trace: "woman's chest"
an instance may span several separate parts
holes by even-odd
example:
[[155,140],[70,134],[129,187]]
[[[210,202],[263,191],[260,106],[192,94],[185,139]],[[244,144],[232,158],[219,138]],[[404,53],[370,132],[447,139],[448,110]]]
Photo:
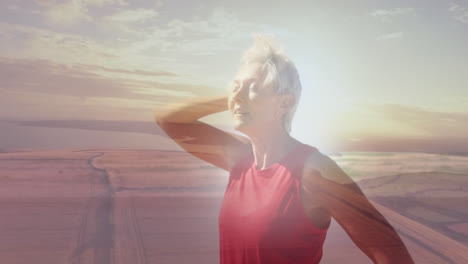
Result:
[[224,196],[220,212],[220,218],[223,217],[223,224],[245,230],[260,229],[270,226],[287,225],[306,225],[310,223],[320,228],[326,227],[330,220],[330,216],[317,202],[310,198],[304,201],[301,196],[301,184],[299,178],[289,175],[273,178],[261,178],[250,175],[246,175],[229,183]]
[[297,223],[300,219],[302,209],[299,194],[299,182],[292,177],[285,176],[274,178],[255,178],[254,176],[248,177],[248,176],[230,182],[226,190],[223,200],[220,212],[220,224],[228,225],[235,229],[237,228],[250,231],[267,229],[280,224],[287,224]]

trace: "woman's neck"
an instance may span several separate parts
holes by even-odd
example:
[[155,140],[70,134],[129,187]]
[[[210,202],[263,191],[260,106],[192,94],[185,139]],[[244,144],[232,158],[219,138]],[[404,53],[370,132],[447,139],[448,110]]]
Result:
[[286,132],[286,131],[282,130],[276,133],[266,133],[260,137],[251,137],[252,148],[256,166],[258,170],[267,168],[279,161],[296,146],[301,143],[292,137]]

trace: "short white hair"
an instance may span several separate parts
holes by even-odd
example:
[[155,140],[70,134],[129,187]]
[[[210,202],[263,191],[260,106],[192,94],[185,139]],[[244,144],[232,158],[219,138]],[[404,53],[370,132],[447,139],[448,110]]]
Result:
[[274,38],[275,37],[258,35],[254,37],[254,44],[243,55],[242,60],[245,64],[254,63],[259,63],[263,64],[263,69],[268,70],[264,82],[264,83],[273,85],[276,94],[291,94],[294,98],[294,102],[292,106],[283,118],[283,126],[289,134],[291,131],[292,120],[296,111],[301,94],[302,88],[298,72],[294,64],[286,55],[283,49]]

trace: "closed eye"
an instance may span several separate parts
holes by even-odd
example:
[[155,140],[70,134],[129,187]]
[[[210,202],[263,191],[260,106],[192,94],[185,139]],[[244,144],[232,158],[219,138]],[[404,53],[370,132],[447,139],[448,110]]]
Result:
[[241,88],[241,84],[242,82],[242,86],[247,85],[248,85],[249,89],[252,90],[256,90],[257,87],[256,78],[249,78],[251,79],[247,79],[241,82],[237,80],[233,81],[230,86],[230,90],[234,92]]

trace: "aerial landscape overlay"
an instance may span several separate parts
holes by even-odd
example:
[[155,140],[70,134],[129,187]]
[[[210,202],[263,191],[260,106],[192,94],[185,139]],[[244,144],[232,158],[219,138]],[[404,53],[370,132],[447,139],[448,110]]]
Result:
[[[9,263],[219,263],[218,226],[218,214],[228,177],[227,173],[180,151],[154,150],[107,149],[93,150],[59,150],[0,153],[0,231],[2,238],[0,245],[0,259]],[[399,233],[417,263],[465,263],[468,259],[468,209],[466,205],[468,194],[468,175],[459,173],[426,171],[365,178],[357,181],[362,190]],[[372,263],[346,235],[337,223],[333,221],[325,241],[323,263]],[[336,158],[345,168],[344,155]],[[353,160],[357,153],[349,153],[349,160]],[[466,157],[452,157],[462,162]]]
[[[324,159],[338,177],[352,183],[345,173],[355,182],[378,212],[358,193],[370,215],[355,200],[339,195],[338,189],[319,189],[315,181],[300,190],[312,188],[339,198],[338,209],[319,202],[322,196],[312,193],[305,210],[310,221],[315,216],[328,224],[328,209],[337,220],[333,219],[324,240],[322,264],[369,264],[374,259],[412,259],[419,264],[468,264],[468,33],[468,2],[455,0],[395,1],[297,1],[77,0],[1,0],[0,9],[0,264],[218,264],[235,247],[223,240],[225,235],[248,234],[238,239],[246,253],[245,238],[256,238],[250,233],[269,225],[263,223],[252,229],[249,221],[230,221],[249,227],[225,233],[223,222],[243,213],[238,205],[225,210],[229,195],[223,203],[234,161],[242,144],[250,141],[258,165],[265,167],[286,149],[288,137],[313,147],[329,157]],[[263,203],[260,192],[239,192],[240,198],[232,198],[234,204],[253,193],[255,199],[245,198],[246,209],[257,202],[273,208],[271,196]],[[282,234],[277,236],[293,253],[282,254],[292,261],[303,255]],[[288,218],[270,230],[303,227]],[[304,254],[320,256],[308,246],[301,249]],[[276,216],[255,207],[254,211],[271,218]],[[311,238],[298,229],[301,243]],[[276,195],[265,183],[258,187]],[[295,202],[306,200],[295,192]],[[393,230],[380,217],[379,212],[388,220]],[[323,173],[330,180],[335,174]],[[224,218],[223,212],[235,212]]]

